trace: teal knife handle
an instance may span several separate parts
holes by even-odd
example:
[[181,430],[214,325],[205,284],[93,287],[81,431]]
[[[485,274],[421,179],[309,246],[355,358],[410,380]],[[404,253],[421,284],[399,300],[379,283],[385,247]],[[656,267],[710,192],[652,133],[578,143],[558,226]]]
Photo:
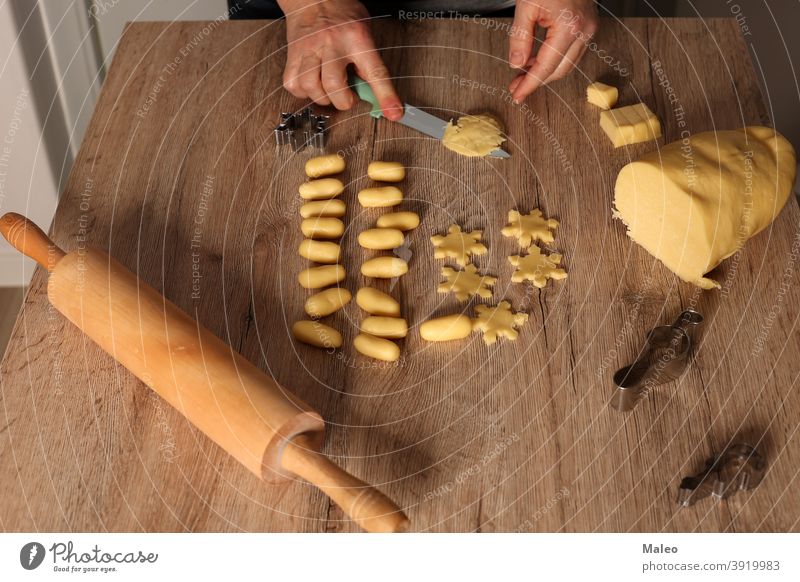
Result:
[[354,74],[350,76],[349,83],[351,87],[356,93],[360,99],[371,104],[372,108],[370,115],[374,118],[379,118],[383,116],[378,100],[368,83],[356,75]]

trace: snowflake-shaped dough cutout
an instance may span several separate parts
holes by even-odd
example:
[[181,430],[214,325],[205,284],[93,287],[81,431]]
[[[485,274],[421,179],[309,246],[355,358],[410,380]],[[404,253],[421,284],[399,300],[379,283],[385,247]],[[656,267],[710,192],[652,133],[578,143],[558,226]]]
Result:
[[477,317],[473,322],[473,330],[482,331],[484,341],[488,345],[494,344],[499,336],[512,341],[517,340],[518,334],[517,329],[528,321],[528,313],[513,313],[509,301],[502,301],[495,308],[484,305],[476,305],[475,310]]
[[554,219],[547,219],[543,217],[542,210],[535,209],[526,215],[522,214],[515,210],[508,211],[508,220],[509,224],[505,227],[501,231],[504,236],[517,238],[518,242],[521,247],[526,248],[530,246],[532,242],[541,241],[545,243],[549,243],[554,241],[552,230],[559,226],[559,222]]
[[449,258],[453,258],[460,266],[465,267],[469,261],[470,256],[485,254],[488,250],[480,241],[482,234],[482,230],[474,230],[468,233],[462,232],[460,227],[455,224],[449,227],[447,235],[436,235],[430,238],[435,248],[434,253],[434,258],[438,259]]
[[471,264],[467,264],[465,268],[460,271],[447,267],[442,267],[441,274],[446,280],[438,285],[437,292],[442,293],[453,292],[459,301],[466,301],[472,296],[476,295],[482,298],[490,298],[492,295],[491,287],[496,283],[497,278],[477,273],[477,268]]
[[516,269],[511,278],[512,282],[522,282],[526,280],[532,281],[535,286],[539,288],[544,288],[548,279],[559,280],[567,278],[567,274],[565,270],[559,267],[562,255],[554,253],[549,255],[542,252],[538,246],[534,245],[530,248],[529,254],[522,256],[517,255],[508,257],[509,261]]

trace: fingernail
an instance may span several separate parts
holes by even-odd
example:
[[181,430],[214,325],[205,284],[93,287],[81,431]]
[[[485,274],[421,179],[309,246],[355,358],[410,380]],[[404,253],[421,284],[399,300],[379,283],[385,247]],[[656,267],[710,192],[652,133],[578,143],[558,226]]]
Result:
[[387,107],[386,115],[389,119],[393,121],[397,120],[401,118],[403,114],[403,109],[402,105],[398,102],[394,102]]
[[523,63],[522,62],[523,60],[522,53],[517,51],[513,51],[510,56],[510,62],[511,66],[516,67],[521,67]]

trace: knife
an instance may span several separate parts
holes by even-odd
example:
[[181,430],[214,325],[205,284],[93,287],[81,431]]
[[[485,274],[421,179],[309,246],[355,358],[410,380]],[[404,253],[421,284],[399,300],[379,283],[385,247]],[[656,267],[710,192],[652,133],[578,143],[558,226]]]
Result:
[[[449,123],[414,106],[404,103],[404,116],[397,122],[441,141],[444,136],[445,129]],[[368,83],[356,75],[352,75],[350,79],[350,85],[360,99],[369,103],[372,107],[370,114],[373,118],[379,118],[383,116],[378,100]],[[488,154],[489,157],[508,159],[511,155],[502,149],[498,148]]]

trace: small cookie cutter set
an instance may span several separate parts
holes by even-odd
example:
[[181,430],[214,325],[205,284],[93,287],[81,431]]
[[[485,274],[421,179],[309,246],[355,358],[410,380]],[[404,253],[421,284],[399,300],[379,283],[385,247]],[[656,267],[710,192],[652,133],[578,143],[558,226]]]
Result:
[[299,151],[306,147],[325,150],[326,138],[330,116],[326,115],[316,115],[310,107],[306,107],[297,113],[281,113],[281,120],[274,130],[275,139],[278,146],[291,145],[294,151]]
[[658,326],[650,331],[638,356],[633,363],[618,370],[613,377],[616,387],[610,403],[611,407],[619,411],[627,412],[633,409],[641,398],[653,387],[679,378],[685,370],[690,360],[694,331],[703,321],[703,315],[692,309],[687,309],[681,313],[672,325]]
[[[691,308],[682,312],[672,325],[658,326],[650,331],[638,356],[633,363],[618,370],[612,377],[616,387],[610,403],[611,408],[625,412],[633,410],[640,399],[653,387],[675,380],[683,374],[689,363],[697,329],[704,319],[700,313]],[[745,443],[737,443],[729,446],[720,454],[707,459],[704,469],[698,474],[683,478],[678,491],[677,502],[680,507],[690,507],[704,498],[725,499],[740,491],[754,490],[766,476],[767,460],[755,447]]]
[[753,490],[760,484],[766,472],[767,464],[765,457],[751,445],[742,443],[729,445],[721,454],[712,457],[706,461],[706,465],[703,471],[696,475],[683,478],[679,488],[677,501],[680,507],[688,507],[709,496],[717,500],[725,499],[740,491]]

